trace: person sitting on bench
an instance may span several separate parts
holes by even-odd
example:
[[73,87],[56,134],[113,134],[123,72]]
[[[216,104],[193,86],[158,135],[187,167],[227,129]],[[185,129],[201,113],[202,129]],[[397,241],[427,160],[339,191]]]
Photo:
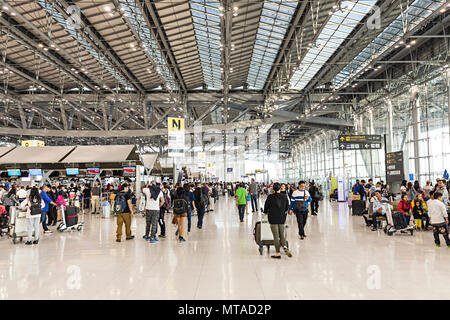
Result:
[[373,228],[370,230],[375,231],[377,230],[377,217],[386,215],[386,212],[382,204],[382,197],[380,191],[374,191],[375,197],[373,204],[373,216],[372,220]]

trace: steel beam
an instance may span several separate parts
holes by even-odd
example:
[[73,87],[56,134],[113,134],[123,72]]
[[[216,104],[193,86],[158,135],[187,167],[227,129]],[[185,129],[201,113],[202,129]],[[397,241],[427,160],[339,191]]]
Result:
[[[162,42],[164,48],[160,47],[160,51],[167,53],[167,58],[164,54],[163,56],[165,59],[167,65],[171,71],[173,79],[178,79],[178,83],[181,88],[185,93],[186,87],[182,76],[175,58],[173,54],[162,24],[154,6],[153,1],[145,0],[145,7],[150,15],[150,18],[145,10],[142,11],[146,20],[148,26],[155,26],[157,33],[155,34],[151,27],[150,31],[156,40],[160,40],[157,42]],[[174,75],[172,70],[176,71]],[[169,62],[167,59],[168,56]]]
[[304,15],[304,20],[302,21],[301,25],[302,27],[308,14],[304,14],[308,4],[308,9],[312,8],[311,7],[308,1],[302,1],[298,3],[294,19],[288,32],[283,40],[283,43],[279,51],[275,62],[266,81],[264,88],[265,91],[269,89],[270,84],[273,82],[273,78],[275,77],[275,73],[279,70],[282,59],[286,54],[286,53],[290,52],[293,41],[291,41],[293,35],[295,30],[298,26],[301,17]]
[[[114,51],[97,31],[84,15],[80,11],[80,26],[84,29],[80,33],[87,42],[101,55],[112,64],[114,68],[118,70],[123,77],[138,91],[142,93],[144,92],[144,88],[142,85],[125,65]],[[70,19],[70,15],[68,15],[66,11],[69,6],[74,4],[72,1],[68,2],[64,0],[51,0],[53,8],[54,8],[63,16],[68,20]]]

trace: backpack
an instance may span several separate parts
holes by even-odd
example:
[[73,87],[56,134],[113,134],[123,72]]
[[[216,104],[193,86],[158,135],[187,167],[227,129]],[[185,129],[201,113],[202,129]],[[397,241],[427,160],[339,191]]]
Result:
[[187,213],[188,209],[188,205],[187,201],[183,198],[175,198],[173,202],[173,213],[176,214],[180,214]]
[[33,202],[30,207],[30,215],[34,216],[35,215],[40,215],[42,213],[41,204],[42,203],[39,203]]
[[114,212],[117,213],[123,213],[127,210],[128,206],[127,201],[124,194],[121,192],[119,193],[118,193],[115,199],[114,206]]
[[199,202],[200,206],[206,206],[206,205],[208,201],[207,197],[203,189],[201,189],[200,192],[200,200]]
[[295,204],[297,208],[300,212],[303,212],[307,210],[307,207],[305,201],[306,201],[305,197],[306,199],[306,191],[304,191],[304,200],[298,201],[295,202]]

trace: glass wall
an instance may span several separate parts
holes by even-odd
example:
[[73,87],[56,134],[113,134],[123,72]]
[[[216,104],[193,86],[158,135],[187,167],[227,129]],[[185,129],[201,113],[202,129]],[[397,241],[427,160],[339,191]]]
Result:
[[[400,85],[398,90],[390,95],[379,95],[369,104],[361,105],[360,109],[365,111],[358,116],[362,119],[359,133],[380,135],[387,140],[385,145],[380,150],[359,150],[343,151],[338,149],[338,131],[325,131],[317,138],[294,147],[293,157],[286,169],[290,173],[285,177],[290,181],[298,181],[297,177],[308,180],[315,180],[325,186],[328,175],[337,176],[345,176],[348,189],[356,179],[372,179],[386,181],[385,170],[385,152],[403,151],[405,179],[408,180],[413,173],[413,180],[418,180],[422,186],[428,180],[435,180],[438,176],[442,176],[445,169],[450,170],[450,145],[448,107],[449,94],[446,84],[446,70],[439,69],[429,73],[416,81],[418,92],[416,100],[411,100],[410,85]],[[392,144],[390,139],[389,120],[390,115],[388,107],[392,104]],[[418,134],[414,136],[413,112],[417,112]],[[416,157],[414,150],[417,145]],[[415,166],[417,158],[418,168]]]

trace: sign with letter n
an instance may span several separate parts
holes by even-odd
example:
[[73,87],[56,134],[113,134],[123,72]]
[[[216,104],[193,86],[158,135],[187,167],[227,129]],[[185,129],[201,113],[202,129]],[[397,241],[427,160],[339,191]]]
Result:
[[168,157],[183,157],[185,149],[185,127],[184,118],[176,118],[168,117]]

